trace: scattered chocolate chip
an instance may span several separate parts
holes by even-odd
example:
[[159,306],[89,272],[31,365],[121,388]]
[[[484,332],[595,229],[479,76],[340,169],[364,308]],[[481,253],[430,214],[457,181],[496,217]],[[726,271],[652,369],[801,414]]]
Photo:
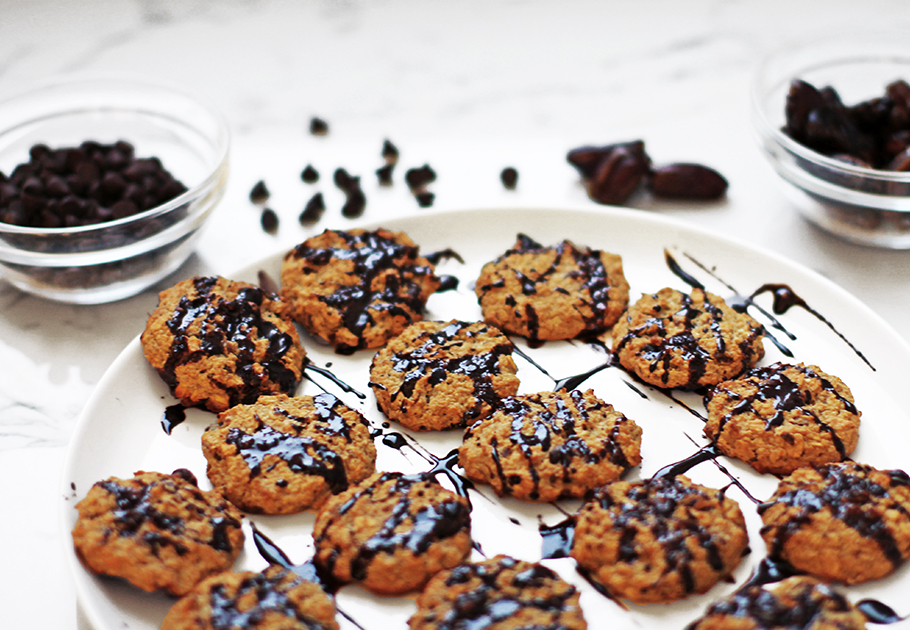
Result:
[[399,158],[399,152],[396,146],[391,143],[388,139],[384,140],[381,154],[388,164],[396,164]]
[[325,205],[322,193],[317,192],[307,203],[299,218],[299,222],[303,225],[307,225],[315,223],[319,221],[325,209]]
[[392,176],[395,163],[389,163],[376,170],[376,173],[380,186],[391,186],[393,182]]
[[676,163],[663,166],[652,171],[648,182],[650,190],[655,196],[667,199],[705,201],[717,200],[723,197],[728,187],[727,180],[716,171],[703,165],[687,163]]
[[436,180],[436,173],[427,163],[423,166],[418,168],[412,168],[407,170],[405,176],[405,180],[408,186],[413,190],[418,190],[422,188]]
[[512,167],[505,167],[500,174],[500,178],[504,187],[510,190],[514,190],[516,187],[518,179],[518,173],[516,169]]
[[310,184],[316,183],[319,178],[319,173],[312,165],[308,164],[305,169],[301,173],[301,178],[303,182]]
[[362,215],[366,205],[366,199],[364,194],[358,186],[348,191],[346,200],[341,211],[343,217],[350,218],[356,218]]
[[588,182],[588,194],[591,199],[600,203],[614,205],[622,205],[639,186],[648,172],[649,164],[639,153],[622,146],[618,146],[608,154],[606,158],[601,162]]
[[338,167],[333,174],[333,180],[336,186],[342,191],[347,192],[354,188],[359,187],[359,178],[352,177],[344,168]]
[[329,130],[327,122],[317,117],[313,117],[310,121],[310,133],[313,135],[322,136],[327,135]]
[[250,200],[255,204],[263,203],[268,200],[270,194],[263,180],[259,180],[253,187],[250,192]]
[[416,193],[415,197],[420,208],[424,208],[432,206],[434,201],[435,197],[434,193],[426,191],[424,192]]
[[575,167],[584,178],[593,177],[599,165],[617,149],[622,148],[639,156],[650,164],[650,160],[644,150],[644,143],[641,139],[627,142],[617,143],[601,146],[583,146],[569,151],[567,155],[567,161]]
[[263,230],[270,234],[274,234],[278,231],[279,221],[277,214],[271,209],[267,207],[263,209],[261,216],[261,223]]

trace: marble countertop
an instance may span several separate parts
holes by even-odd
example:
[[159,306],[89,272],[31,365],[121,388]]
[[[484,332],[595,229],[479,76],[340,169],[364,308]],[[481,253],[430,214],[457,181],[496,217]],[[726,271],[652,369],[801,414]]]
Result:
[[[516,0],[415,1],[137,0],[0,0],[0,97],[53,75],[92,72],[126,72],[193,90],[219,105],[232,129],[231,174],[227,192],[195,255],[174,277],[198,273],[226,273],[295,244],[318,230],[350,224],[340,215],[341,197],[326,180],[338,165],[364,177],[368,204],[362,220],[376,222],[422,212],[402,183],[380,191],[373,177],[384,138],[401,149],[400,169],[430,163],[440,176],[434,187],[438,208],[537,206],[594,208],[564,156],[569,147],[643,138],[651,155],[662,162],[693,161],[715,166],[731,182],[726,200],[709,204],[660,202],[639,194],[628,203],[644,212],[672,217],[744,239],[810,267],[856,296],[910,341],[905,314],[910,311],[910,252],[865,248],[836,239],[799,218],[753,140],[749,116],[749,84],[758,59],[780,44],[805,32],[878,27],[910,28],[910,5],[899,0],[828,1],[648,0],[643,2]],[[47,302],[0,283],[0,495],[2,499],[0,595],[7,627],[76,628],[76,596],[63,559],[66,541],[58,517],[62,462],[80,410],[114,358],[140,331],[168,280],[136,297],[108,305],[76,306]],[[328,211],[318,227],[302,228],[296,218],[313,189],[300,182],[299,171],[310,162],[322,173]],[[265,234],[247,194],[261,178],[273,192],[269,204],[281,218],[277,234]],[[506,191],[498,180],[502,167],[512,165],[521,174],[517,190]],[[307,130],[313,115],[329,121],[330,135],[314,138]]]

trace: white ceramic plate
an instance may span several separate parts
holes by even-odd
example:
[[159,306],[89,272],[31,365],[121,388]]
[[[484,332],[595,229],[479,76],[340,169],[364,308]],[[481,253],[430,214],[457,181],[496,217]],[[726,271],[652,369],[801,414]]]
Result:
[[[906,343],[878,317],[856,299],[823,278],[776,255],[673,221],[641,212],[607,208],[484,210],[432,213],[385,223],[384,227],[406,231],[426,253],[453,248],[465,261],[446,260],[438,271],[460,278],[459,290],[433,295],[428,305],[428,319],[479,319],[480,313],[472,288],[481,266],[506,251],[520,231],[547,245],[564,239],[621,254],[633,299],[666,286],[689,290],[665,262],[664,251],[668,249],[683,268],[721,296],[748,295],[766,283],[787,284],[861,352],[874,370],[838,335],[803,308],[793,308],[778,318],[797,339],[788,339],[754,308],[750,311],[783,341],[798,361],[811,362],[840,377],[851,387],[862,415],[861,440],[852,458],[882,468],[907,468],[910,419],[901,404],[910,352]],[[190,468],[208,488],[199,437],[214,416],[200,410],[189,410],[186,422],[166,436],[160,424],[165,407],[176,402],[144,358],[137,338],[124,350],[103,378],[78,423],[65,466],[63,524],[68,538],[76,517],[75,504],[94,482],[112,476],[128,477],[139,469],[169,472],[178,467]],[[643,427],[643,463],[629,478],[647,477],[663,466],[692,454],[707,441],[701,436],[702,421],[685,407],[703,412],[702,400],[694,394],[674,394],[676,401],[643,385],[630,388],[631,378],[614,367],[600,372],[583,383]],[[503,553],[534,561],[542,556],[538,522],[555,523],[562,518],[556,507],[498,499],[488,487],[472,494],[474,536],[487,556]],[[90,575],[70,552],[79,599],[96,630],[156,629],[174,600],[166,595],[144,593],[122,581]],[[671,605],[631,606],[626,610],[597,593],[576,572],[571,558],[544,561],[582,591],[582,606],[591,628],[680,628],[701,614],[710,603],[733,592],[735,584],[721,583],[708,593]],[[351,357],[341,357],[303,337],[313,364],[330,370],[367,396],[364,401],[345,393],[323,378],[304,382],[299,393],[316,394],[322,386],[362,412],[378,427],[383,419],[367,386],[370,351],[362,351]],[[355,587],[346,587],[338,593],[338,607],[364,628],[404,628],[415,606],[410,598],[376,598]],[[556,379],[580,373],[605,362],[605,351],[583,343],[550,343],[532,350],[519,340],[518,345]],[[303,563],[312,555],[312,514],[294,517],[248,517],[296,562]],[[910,575],[906,566],[884,581],[848,590],[850,599],[873,597],[900,608],[910,587]],[[727,494],[739,501],[748,522],[752,552],[735,573],[736,584],[742,583],[765,552],[754,505],[735,487]],[[409,449],[395,450],[378,443],[380,470],[427,470],[428,464]],[[767,498],[776,486],[775,477],[759,475],[737,461],[723,461],[754,497]],[[523,360],[517,358],[523,393],[552,389],[554,381]],[[459,444],[461,432],[417,435],[418,443],[440,457]],[[231,276],[235,279],[256,282],[260,269],[277,278],[283,251]],[[708,461],[689,471],[690,478],[718,489],[731,481]],[[262,569],[265,565],[249,535],[236,569]],[[786,358],[767,340],[764,365]],[[770,311],[771,297],[763,294],[757,302]],[[573,512],[578,505],[570,502],[561,507]],[[342,627],[353,626],[339,615]]]

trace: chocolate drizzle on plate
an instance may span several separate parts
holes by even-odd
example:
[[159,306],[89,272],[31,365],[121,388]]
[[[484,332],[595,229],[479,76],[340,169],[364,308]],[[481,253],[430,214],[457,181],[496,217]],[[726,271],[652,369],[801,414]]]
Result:
[[162,428],[167,435],[170,435],[174,428],[183,423],[186,419],[186,407],[180,403],[166,407],[161,422]]

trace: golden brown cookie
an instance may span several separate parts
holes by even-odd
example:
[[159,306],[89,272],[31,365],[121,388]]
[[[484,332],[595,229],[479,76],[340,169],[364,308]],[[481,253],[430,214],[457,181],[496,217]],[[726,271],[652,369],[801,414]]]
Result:
[[315,553],[314,563],[341,584],[356,582],[368,590],[381,595],[394,595],[421,589],[432,576],[441,570],[455,566],[464,560],[471,551],[470,509],[467,500],[444,488],[433,477],[390,472],[376,474],[359,485],[331,498],[319,513],[314,528]]
[[491,559],[476,563],[467,563],[437,574],[417,598],[417,610],[409,620],[409,630],[459,630],[467,628],[490,630],[546,629],[573,630],[585,630],[587,626],[579,602],[579,596],[575,588],[545,566],[500,555]]
[[788,474],[803,466],[844,460],[857,446],[860,417],[849,389],[839,378],[825,373],[816,366],[775,364],[768,367],[753,368],[737,379],[723,382],[708,393],[708,418],[704,432],[724,454],[742,460],[761,473]]
[[484,265],[474,287],[485,320],[506,332],[523,336],[533,343],[544,341],[594,337],[610,329],[627,306],[629,286],[623,274],[621,256],[576,245],[566,240],[553,247],[545,247],[520,233],[515,245],[501,257]]
[[322,505],[328,498],[365,479],[375,471],[376,451],[367,421],[358,411],[352,410],[331,394],[323,393],[316,396],[262,396],[253,405],[239,405],[219,414],[218,423],[209,427],[202,436],[203,453],[208,461],[207,474],[214,487],[222,491],[232,503],[246,512],[269,514],[291,514]]
[[333,601],[316,583],[305,580],[297,574],[277,565],[271,565],[262,572],[222,573],[208,578],[173,605],[163,622],[160,630],[224,630],[231,628],[266,630],[338,630],[339,626],[335,620],[336,607]]
[[459,461],[470,480],[491,485],[499,496],[513,496],[521,500],[546,502],[569,498],[581,498],[590,490],[617,479],[630,468],[640,463],[641,428],[592,392],[560,391],[505,398],[488,418],[476,422],[467,431],[459,451]]
[[423,321],[411,325],[376,354],[371,364],[370,385],[376,396],[378,406],[388,418],[416,431],[437,430],[460,427],[487,416],[501,398],[517,393],[519,381],[516,376],[517,368],[512,358],[513,345],[509,339],[498,330],[484,323],[469,323],[452,320],[448,322]]
[[878,470],[870,466],[851,462],[841,462],[802,468],[781,480],[776,491],[759,509],[764,525],[761,532],[771,558],[785,560],[797,569],[825,580],[851,584],[858,584],[882,578],[904,563],[910,555],[910,477],[902,470]]
[[300,381],[305,354],[293,322],[282,315],[283,307],[277,297],[251,285],[218,277],[196,277],[182,282],[160,293],[158,306],[151,315],[141,339],[145,356],[179,400],[186,406],[203,406],[214,412],[223,411],[236,404],[254,402],[261,395],[273,393],[293,393]]
[[242,549],[244,539],[240,513],[216,491],[202,492],[191,472],[179,468],[172,475],[139,471],[133,478],[124,480],[115,477],[96,483],[76,506],[79,515],[72,533],[75,549],[83,564],[94,573],[124,578],[145,591],[164,589],[178,596],[184,595],[205,577],[229,569]]
[[809,576],[788,577],[769,591],[757,585],[748,585],[736,592],[726,600],[711,605],[704,616],[687,626],[686,630],[864,630],[866,620],[864,615],[850,603],[848,599],[828,585]]
[[737,312],[717,296],[700,289],[693,289],[690,295],[671,288],[665,288],[654,294],[644,295],[620,318],[612,332],[612,348],[621,365],[647,383],[656,387],[692,390],[714,385],[736,376],[757,363],[764,355],[762,326],[747,314]]
[[433,264],[419,254],[418,248],[406,234],[382,229],[371,231],[355,229],[348,231],[328,230],[301,243],[285,256],[281,270],[282,296],[290,305],[292,315],[308,332],[332,345],[339,354],[350,354],[359,349],[380,347],[412,323],[422,319],[426,301],[440,286],[440,279],[435,275]]
[[636,483],[621,481],[613,482],[596,491],[592,499],[586,502],[578,514],[571,554],[582,571],[616,597],[642,604],[671,602],[706,591],[731,574],[748,550],[748,539],[744,518],[737,503],[719,491],[695,484],[683,475],[672,477],[657,477]]

